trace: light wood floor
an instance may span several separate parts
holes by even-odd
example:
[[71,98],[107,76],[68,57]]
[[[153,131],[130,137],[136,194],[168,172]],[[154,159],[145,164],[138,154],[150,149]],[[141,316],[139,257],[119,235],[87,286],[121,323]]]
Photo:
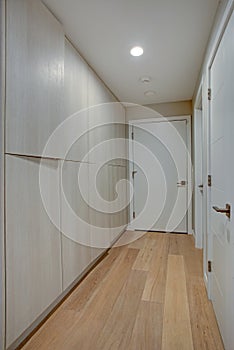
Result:
[[147,233],[140,239],[128,245],[111,249],[108,254],[82,282],[22,349],[27,350],[31,349],[82,350],[107,350],[111,349],[132,350],[192,350],[221,350],[223,347],[212,306],[210,301],[208,301],[202,275],[202,251],[194,248],[193,236],[156,233]]

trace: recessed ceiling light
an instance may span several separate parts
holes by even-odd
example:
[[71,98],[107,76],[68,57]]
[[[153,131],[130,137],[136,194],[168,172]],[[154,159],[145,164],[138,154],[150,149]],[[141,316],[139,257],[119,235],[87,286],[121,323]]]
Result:
[[153,96],[157,93],[156,92],[152,90],[147,90],[149,91],[145,91],[144,94],[144,95],[148,97]]
[[139,80],[140,82],[145,83],[146,83],[146,84],[151,82],[152,78],[151,80],[151,77],[147,76],[143,77],[142,76]]
[[136,46],[137,47],[133,47],[130,52],[132,56],[136,56],[134,57],[140,56],[142,55],[144,51],[142,47]]

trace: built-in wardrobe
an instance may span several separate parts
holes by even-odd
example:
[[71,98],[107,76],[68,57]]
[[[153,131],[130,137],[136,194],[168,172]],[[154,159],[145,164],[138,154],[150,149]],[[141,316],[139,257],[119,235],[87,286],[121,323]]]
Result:
[[[116,183],[127,178],[127,168],[124,160],[114,156],[114,144],[110,147],[104,143],[110,139],[126,138],[125,110],[79,54],[65,35],[62,24],[40,0],[6,0],[6,78],[5,153],[5,205],[6,225],[5,229],[6,261],[6,348],[14,348],[21,342],[120,235],[125,229],[128,218],[128,209],[113,210],[108,213],[95,207],[93,176],[97,170],[96,184],[100,195],[111,208],[116,198]],[[68,123],[61,134],[60,142],[54,147],[50,147],[44,153],[46,142],[65,120],[81,110],[80,121],[74,125]],[[59,146],[77,131],[79,135],[80,129],[85,131],[79,141],[72,144],[65,157]],[[40,176],[40,170],[43,174],[43,186],[47,203],[50,207],[49,213],[42,199]],[[81,166],[83,175],[82,190],[77,185],[77,175]],[[127,197],[127,189],[122,187],[118,195]],[[88,151],[102,143],[100,150],[93,153]],[[104,243],[98,239],[100,231],[104,232]],[[73,219],[75,213],[82,219],[83,224]],[[126,144],[122,143],[121,155],[126,153]],[[76,237],[71,237],[70,232],[75,232]],[[72,209],[67,211],[67,202]],[[105,152],[108,160],[103,159]]]

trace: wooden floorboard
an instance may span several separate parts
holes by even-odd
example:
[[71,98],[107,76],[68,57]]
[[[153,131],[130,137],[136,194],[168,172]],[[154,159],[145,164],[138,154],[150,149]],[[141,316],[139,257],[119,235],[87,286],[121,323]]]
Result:
[[165,294],[165,300],[163,322],[162,345],[162,350],[193,350],[193,344],[189,309],[187,293],[185,272],[184,265],[184,259],[182,255],[169,255],[168,257],[167,278]]
[[134,270],[138,270],[149,271],[153,257],[155,254],[156,240],[150,239],[151,238],[146,238],[144,241],[144,246],[140,250],[133,267]]
[[157,349],[161,349],[162,337],[162,330],[163,308],[163,304],[152,302],[141,301],[139,305],[138,311],[136,317],[135,323],[130,341],[128,348],[130,350]]
[[154,250],[154,254],[148,271],[147,278],[145,286],[142,297],[142,300],[147,301],[162,303],[164,302],[165,294],[166,281],[167,269],[167,261],[168,257],[169,241],[167,235],[164,234],[158,235],[157,244]]
[[134,325],[142,294],[146,278],[146,272],[133,270],[129,275],[129,277],[116,302],[96,343],[96,348],[101,350],[116,349],[128,349],[133,330]]
[[[22,348],[26,350],[52,349],[57,350],[154,350],[191,350],[224,350],[211,302],[208,300],[202,274],[202,251],[194,248],[193,236],[150,232],[133,242],[111,249],[108,254],[85,278],[65,301]],[[121,241],[127,243],[132,235],[127,234]]]

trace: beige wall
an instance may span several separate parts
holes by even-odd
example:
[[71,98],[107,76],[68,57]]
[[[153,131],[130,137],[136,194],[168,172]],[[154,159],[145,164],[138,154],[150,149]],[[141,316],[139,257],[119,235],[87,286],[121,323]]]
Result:
[[133,120],[146,119],[150,118],[175,116],[192,115],[192,101],[190,100],[188,101],[183,101],[163,103],[146,105],[144,106],[137,105],[133,105],[127,106],[126,120],[128,121]]
[[167,117],[168,116],[174,116],[191,115],[192,113],[192,101],[190,100],[186,101],[182,101],[163,103],[147,105],[146,107],[148,107],[154,110],[155,110],[163,116]]

